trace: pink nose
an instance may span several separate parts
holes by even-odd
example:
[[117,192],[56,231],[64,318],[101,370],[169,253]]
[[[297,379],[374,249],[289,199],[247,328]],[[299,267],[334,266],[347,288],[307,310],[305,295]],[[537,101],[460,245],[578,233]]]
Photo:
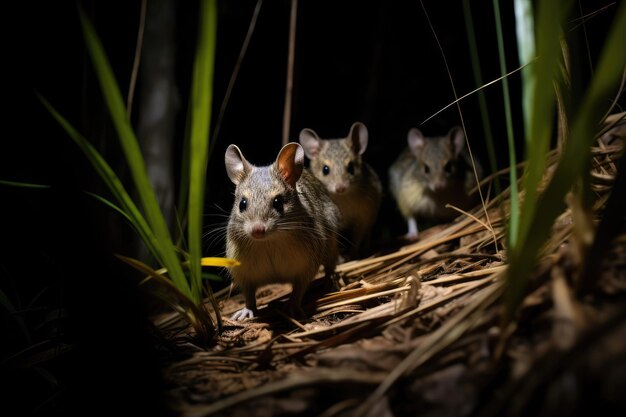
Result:
[[338,193],[343,193],[347,190],[347,186],[343,184],[342,184],[335,186],[335,192]]
[[260,238],[264,237],[266,230],[264,225],[260,224],[254,224],[252,227],[251,234],[253,238]]
[[436,181],[431,184],[431,189],[435,192],[441,191],[445,189],[447,185],[445,181]]

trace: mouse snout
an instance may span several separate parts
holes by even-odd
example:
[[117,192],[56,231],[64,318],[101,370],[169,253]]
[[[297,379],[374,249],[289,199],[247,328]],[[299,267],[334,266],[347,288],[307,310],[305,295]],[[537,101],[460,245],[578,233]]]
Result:
[[264,224],[260,223],[254,223],[251,227],[250,231],[250,235],[255,239],[259,239],[264,237],[266,233],[266,228]]
[[431,184],[430,188],[431,188],[433,192],[438,192],[443,190],[446,188],[447,184],[445,180],[446,179],[437,179],[439,180],[434,180]]
[[335,193],[340,194],[346,192],[348,188],[348,184],[344,183],[340,183],[335,186]]

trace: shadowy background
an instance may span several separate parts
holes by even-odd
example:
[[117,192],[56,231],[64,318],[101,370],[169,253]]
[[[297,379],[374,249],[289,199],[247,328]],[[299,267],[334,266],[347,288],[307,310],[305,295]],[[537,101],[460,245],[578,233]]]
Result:
[[[108,195],[82,154],[37,100],[37,91],[96,145],[124,178],[127,170],[84,47],[75,2],[38,2],[8,6],[3,27],[4,60],[4,130],[0,160],[0,179],[52,185],[47,191],[0,186],[2,249],[0,256],[0,288],[7,298],[2,317],[1,382],[10,387],[2,406],[26,414],[86,412],[106,415],[121,409],[153,415],[166,414],[157,353],[145,325],[145,300],[136,292],[134,273],[114,259],[112,253],[133,254],[133,234],[119,217],[83,193],[83,189]],[[323,1],[299,1],[294,80],[294,90],[290,138],[295,142],[302,128],[312,128],[323,138],[344,137],[353,122],[361,121],[369,128],[370,142],[364,157],[379,174],[386,189],[388,168],[405,145],[408,129],[418,127],[427,135],[443,134],[461,122],[455,105],[422,126],[422,121],[454,100],[446,67],[419,2],[389,1]],[[231,206],[233,186],[224,172],[223,155],[228,144],[236,143],[253,164],[271,164],[281,145],[290,1],[265,0],[209,162],[205,227],[207,232],[224,223]],[[128,91],[140,11],[140,1],[90,2],[81,2],[102,40],[124,95]],[[213,127],[256,3],[251,0],[218,1],[218,32],[212,122]],[[459,97],[475,88],[461,3],[426,0],[425,5],[443,48]],[[175,26],[176,121],[172,153],[175,173],[182,145],[197,26],[197,2],[174,2]],[[483,2],[472,2],[484,83],[500,76],[492,8]],[[501,86],[496,84],[486,89],[499,169],[508,165]],[[460,103],[473,151],[489,171],[477,100],[475,95]],[[387,192],[376,230],[375,240],[384,241],[404,233],[404,223]],[[605,32],[613,15],[609,10],[587,22],[591,57],[595,62]],[[512,2],[502,2],[508,71],[517,67]],[[519,75],[511,76],[513,114],[519,114]],[[217,256],[224,252],[224,241],[207,239],[206,255]],[[519,159],[523,158],[520,117],[515,117]],[[140,78],[132,118],[136,124],[139,111]],[[582,1],[583,15],[594,10],[598,2]],[[589,70],[585,60],[575,61],[583,79]],[[583,36],[579,26],[569,36]],[[574,51],[575,60],[587,53]]]

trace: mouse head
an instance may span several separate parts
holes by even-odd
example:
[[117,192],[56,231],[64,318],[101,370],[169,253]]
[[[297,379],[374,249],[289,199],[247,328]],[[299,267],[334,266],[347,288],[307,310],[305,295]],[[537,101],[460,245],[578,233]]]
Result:
[[236,186],[234,203],[230,218],[230,222],[234,224],[243,237],[259,240],[267,238],[275,231],[280,229],[286,218],[300,207],[296,185],[302,174],[304,159],[304,153],[302,147],[296,143],[289,143],[283,147],[272,165],[261,167],[256,167],[247,161],[238,147],[231,144],[228,148],[225,155],[225,163],[228,176]]
[[465,146],[465,136],[461,127],[455,127],[450,130],[446,136],[436,137],[425,137],[422,132],[415,128],[411,129],[408,134],[407,141],[409,148],[411,152],[418,162],[417,176],[419,180],[429,188],[433,192],[440,192],[445,190],[458,179],[461,173],[460,164],[462,160],[461,154]]
[[304,149],[306,155],[311,161],[310,168],[312,173],[325,185],[329,192],[339,194],[347,192],[355,181],[359,178],[362,168],[362,160],[361,156],[366,150],[368,143],[368,131],[364,123],[356,122],[351,127],[347,137],[339,139],[326,140],[322,139],[311,129],[303,129],[300,134],[299,140]]

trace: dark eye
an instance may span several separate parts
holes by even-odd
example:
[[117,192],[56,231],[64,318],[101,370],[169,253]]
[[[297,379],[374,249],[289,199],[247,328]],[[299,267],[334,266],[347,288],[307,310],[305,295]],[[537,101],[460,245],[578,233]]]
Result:
[[353,162],[350,162],[347,166],[347,171],[350,175],[354,175],[354,166]]
[[447,162],[444,168],[446,174],[451,174],[453,171],[453,164],[451,162]]
[[246,198],[242,198],[239,204],[239,208],[240,212],[244,212],[247,208],[247,206],[248,202]]
[[430,172],[430,167],[428,165],[424,164],[424,172],[425,174],[429,174]]
[[278,212],[282,214],[284,211],[284,199],[282,195],[278,195],[274,198],[273,203],[273,208]]
[[330,167],[329,167],[326,165],[324,165],[322,171],[325,176],[329,174],[330,172]]

